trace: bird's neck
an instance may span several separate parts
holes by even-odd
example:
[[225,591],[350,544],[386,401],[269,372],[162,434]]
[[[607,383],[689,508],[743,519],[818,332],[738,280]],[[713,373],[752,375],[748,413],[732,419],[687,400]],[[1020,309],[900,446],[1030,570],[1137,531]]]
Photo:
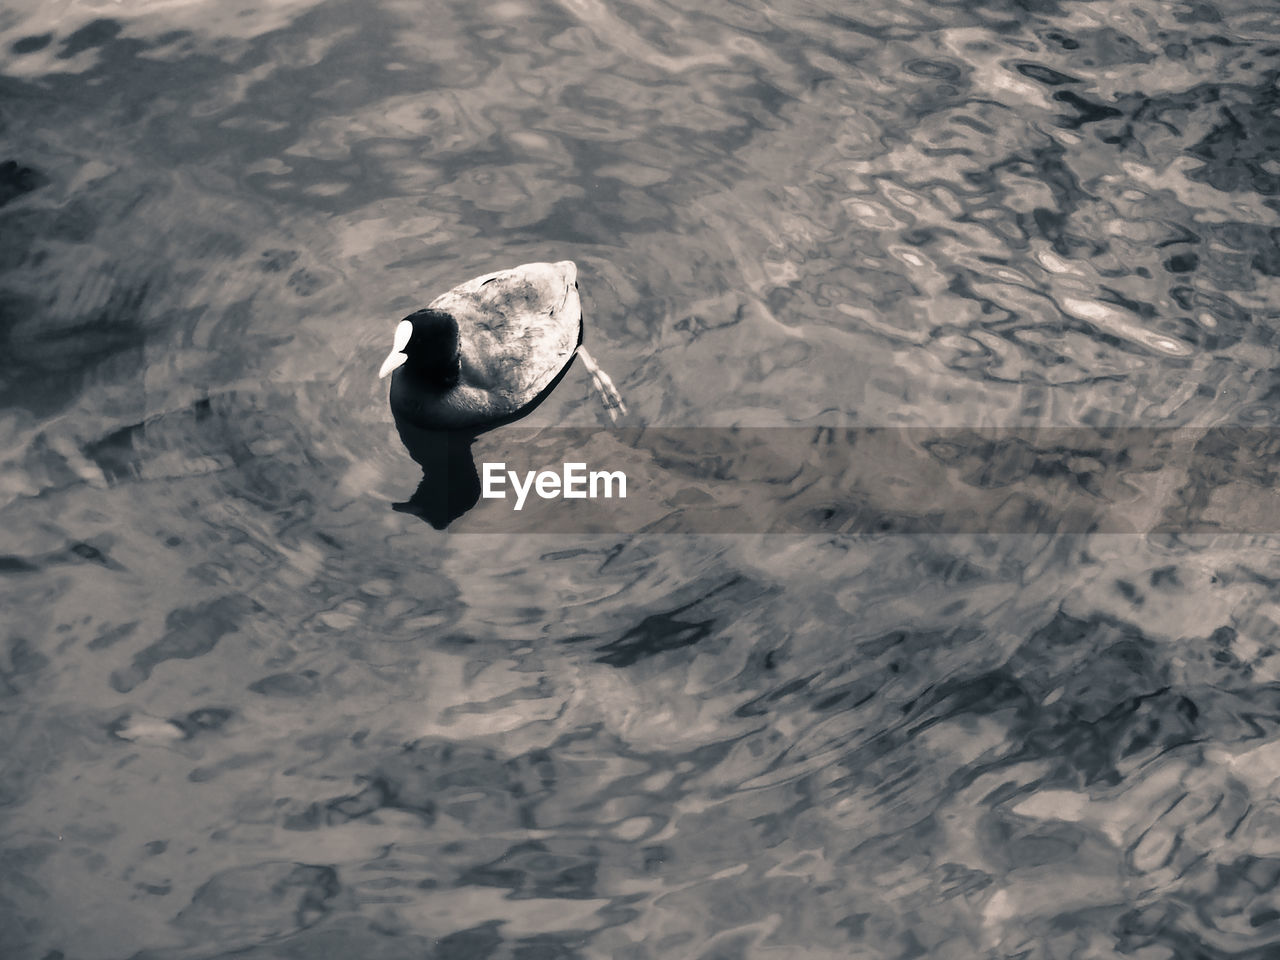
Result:
[[452,389],[460,380],[460,355],[456,349],[452,354],[435,353],[427,356],[411,356],[406,366],[406,371],[420,384],[428,389],[441,390]]

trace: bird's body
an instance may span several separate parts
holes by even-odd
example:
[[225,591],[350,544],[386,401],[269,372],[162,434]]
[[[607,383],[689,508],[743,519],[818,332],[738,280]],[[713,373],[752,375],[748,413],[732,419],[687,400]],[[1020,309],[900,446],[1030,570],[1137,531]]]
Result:
[[412,456],[423,468],[424,478],[413,498],[395,507],[418,515],[440,530],[478,503],[481,490],[470,447],[478,434],[529,413],[553,390],[578,355],[614,422],[627,409],[609,377],[595,362],[581,342],[583,323],[575,263],[566,260],[553,263],[531,263],[481,276],[455,287],[398,323],[392,348],[378,375],[392,374],[390,402],[398,433]]
[[554,263],[526,264],[476,278],[454,287],[400,323],[395,348],[384,364],[383,375],[394,369],[390,394],[393,412],[422,428],[448,430],[482,429],[517,417],[547,393],[570,363],[582,339],[582,315],[576,280],[576,266],[571,260]]

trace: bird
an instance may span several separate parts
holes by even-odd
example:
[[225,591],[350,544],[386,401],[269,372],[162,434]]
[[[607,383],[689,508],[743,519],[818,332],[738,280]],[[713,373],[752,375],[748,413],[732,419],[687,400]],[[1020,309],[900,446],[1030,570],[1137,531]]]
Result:
[[450,289],[400,321],[394,332],[393,347],[380,368],[380,379],[391,373],[390,404],[395,420],[426,431],[465,431],[472,436],[523,416],[539,404],[566,373],[573,359],[579,356],[613,421],[627,409],[609,377],[595,362],[583,345],[583,323],[575,262],[564,260],[552,263],[528,263],[476,277]]

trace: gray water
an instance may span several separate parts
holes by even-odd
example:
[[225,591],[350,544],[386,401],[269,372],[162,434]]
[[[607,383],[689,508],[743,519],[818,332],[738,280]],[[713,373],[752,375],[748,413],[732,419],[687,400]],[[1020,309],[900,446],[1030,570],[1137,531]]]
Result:
[[[1132,0],[552,2],[7,1],[0,12],[0,955],[9,960],[348,958],[1266,958],[1280,950],[1280,560],[1268,528],[1236,523],[1159,533],[753,534],[439,532],[396,509],[421,477],[396,435],[377,370],[398,319],[462,279],[523,261],[576,260],[591,350],[627,400],[629,427],[1269,429],[1279,413],[1280,17],[1269,3]],[[578,368],[523,425],[615,430]],[[1222,486],[1272,487],[1269,445],[1242,471],[1229,448],[1214,460]]]

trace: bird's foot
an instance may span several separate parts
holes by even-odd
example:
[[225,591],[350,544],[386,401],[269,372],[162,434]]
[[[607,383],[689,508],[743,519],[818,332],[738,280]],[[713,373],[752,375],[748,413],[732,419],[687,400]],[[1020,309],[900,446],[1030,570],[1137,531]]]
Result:
[[600,397],[612,421],[616,423],[620,417],[627,413],[626,405],[610,377],[594,360],[584,346],[579,345],[577,352],[581,358],[586,369],[590,376],[593,385]]

